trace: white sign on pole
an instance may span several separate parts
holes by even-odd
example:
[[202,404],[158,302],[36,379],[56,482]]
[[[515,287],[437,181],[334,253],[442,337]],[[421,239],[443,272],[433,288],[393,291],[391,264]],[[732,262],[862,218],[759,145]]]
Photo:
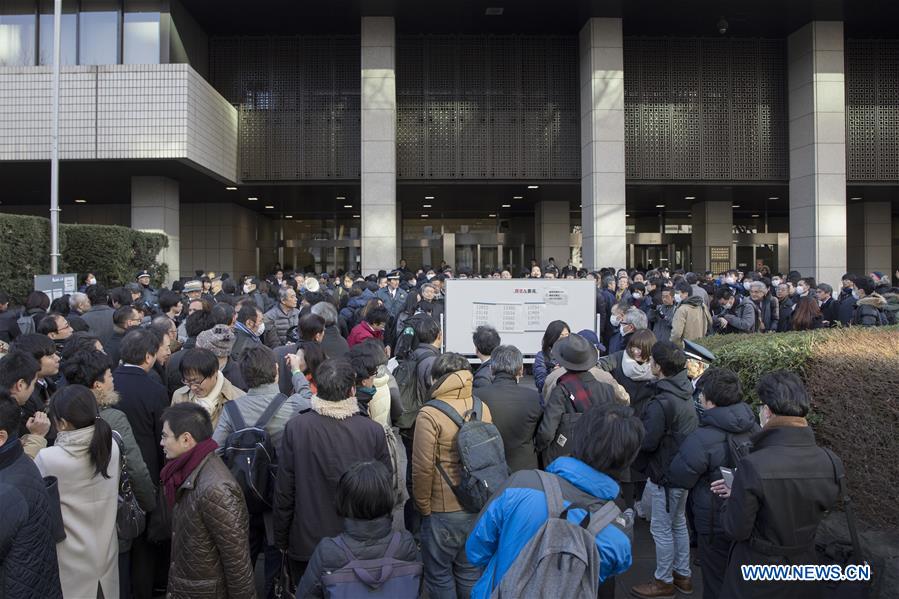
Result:
[[590,280],[532,279],[499,280],[495,279],[447,279],[444,337],[446,351],[473,356],[472,332],[480,325],[492,325],[499,333],[503,344],[514,345],[526,356],[534,356],[541,348],[542,337],[548,324],[557,319],[567,323],[572,334],[585,329],[596,331],[596,285]]

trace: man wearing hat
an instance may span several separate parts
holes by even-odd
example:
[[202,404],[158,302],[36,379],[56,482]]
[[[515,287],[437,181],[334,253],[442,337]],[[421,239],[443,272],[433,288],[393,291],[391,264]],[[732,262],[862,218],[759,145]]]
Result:
[[400,271],[393,271],[387,275],[387,286],[378,290],[376,297],[381,300],[394,320],[405,307],[407,293],[400,288]]
[[158,291],[150,286],[150,273],[145,269],[137,273],[136,278],[139,285],[140,285],[141,299],[146,305],[154,308],[158,306]]
[[238,363],[230,358],[236,338],[235,334],[228,325],[219,324],[208,330],[202,332],[197,336],[196,347],[209,350],[216,356],[219,366],[219,370],[232,385],[240,390],[247,391],[248,389],[240,370]]
[[597,365],[597,349],[586,339],[576,333],[560,340],[553,346],[552,355],[553,361],[568,371],[558,378],[557,384],[545,402],[544,415],[536,434],[536,443],[538,451],[542,452],[544,466],[548,465],[556,458],[570,454],[573,446],[571,437],[574,433],[575,424],[580,415],[590,409],[601,409],[617,403],[613,386],[596,380],[589,370]]

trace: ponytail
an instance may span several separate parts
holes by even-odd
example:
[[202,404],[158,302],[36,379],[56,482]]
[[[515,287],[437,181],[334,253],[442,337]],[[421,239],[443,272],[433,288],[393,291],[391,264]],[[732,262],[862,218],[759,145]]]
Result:
[[109,424],[98,415],[98,407],[95,396],[91,390],[82,385],[73,384],[63,387],[52,396],[49,408],[49,416],[56,425],[63,419],[76,430],[94,426],[94,431],[89,447],[89,453],[90,459],[95,469],[95,475],[99,474],[106,478],[110,478],[108,468],[111,458],[112,430]]
[[95,429],[90,443],[89,450],[91,461],[95,468],[95,474],[100,474],[105,478],[109,479],[108,467],[111,460],[112,452],[112,430],[109,424],[99,416],[96,417]]

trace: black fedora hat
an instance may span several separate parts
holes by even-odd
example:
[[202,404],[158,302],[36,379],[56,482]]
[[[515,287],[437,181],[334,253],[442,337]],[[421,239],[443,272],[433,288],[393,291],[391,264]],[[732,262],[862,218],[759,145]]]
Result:
[[597,365],[597,352],[595,347],[587,340],[583,337],[577,334],[572,334],[567,337],[559,340],[554,344],[551,352],[553,360],[569,371],[586,371]]

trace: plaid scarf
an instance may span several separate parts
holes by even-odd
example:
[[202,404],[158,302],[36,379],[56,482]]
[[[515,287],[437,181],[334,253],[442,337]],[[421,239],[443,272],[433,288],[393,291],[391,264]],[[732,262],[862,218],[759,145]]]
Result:
[[589,391],[584,385],[580,378],[580,372],[568,372],[559,378],[558,384],[571,402],[575,412],[581,413],[586,411],[590,408],[592,404]]

